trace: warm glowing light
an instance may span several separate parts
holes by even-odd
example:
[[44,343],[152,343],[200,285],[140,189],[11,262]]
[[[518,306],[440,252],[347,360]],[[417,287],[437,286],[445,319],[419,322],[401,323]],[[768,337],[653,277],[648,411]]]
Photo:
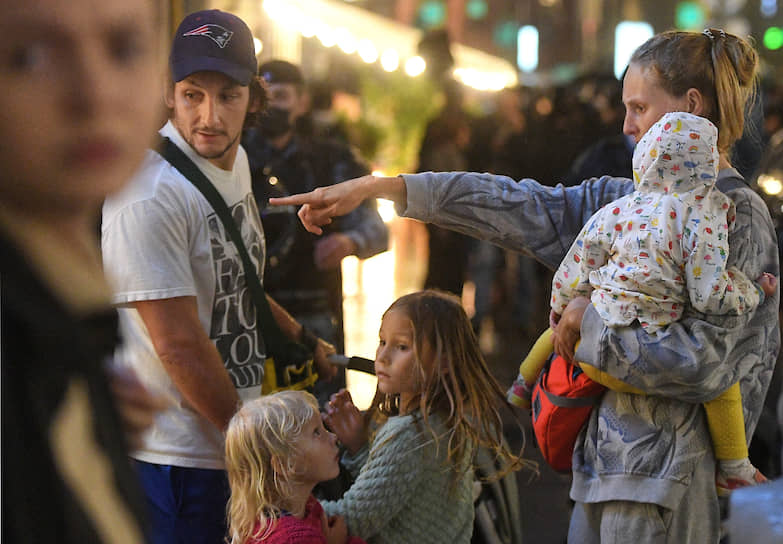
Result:
[[340,27],[335,30],[335,37],[338,47],[347,54],[351,54],[355,52],[357,48],[357,41],[347,28]]
[[326,23],[320,22],[317,29],[316,35],[320,42],[326,47],[333,47],[336,43],[336,36],[334,31]]
[[255,55],[259,55],[262,52],[263,48],[263,44],[260,39],[254,37],[253,40],[254,45]]
[[357,49],[359,55],[363,61],[369,64],[374,63],[378,59],[379,55],[378,51],[374,44],[370,40],[366,39],[361,39],[358,44]]
[[269,17],[281,26],[290,27],[296,27],[299,21],[301,21],[303,14],[299,6],[283,0],[266,0],[263,6]]
[[381,65],[385,71],[392,72],[396,70],[399,66],[399,56],[396,50],[392,49],[386,49],[381,55],[380,59]]
[[776,195],[780,194],[783,190],[783,181],[778,177],[772,175],[768,175],[759,175],[757,183],[765,193],[769,195]]
[[389,200],[379,198],[377,201],[377,206],[378,212],[384,222],[385,223],[389,223],[394,220],[397,216],[394,204],[394,202]]
[[[354,17],[337,17],[332,13],[325,14],[310,8],[310,0],[263,0],[262,6],[267,15],[277,26],[295,31],[305,38],[317,38],[324,47],[338,46],[346,54],[356,53],[366,63],[371,64],[379,61],[384,71],[393,72],[400,68],[409,52],[404,39],[400,49],[395,46],[384,47],[383,38],[390,33],[384,25],[369,20],[365,23],[357,23]],[[517,84],[517,74],[512,66],[500,67],[490,56],[478,54],[469,48],[462,48],[467,50],[457,55],[459,70],[455,70],[455,77],[464,84],[481,91],[497,91]],[[407,59],[404,63],[405,72],[412,77],[418,76],[428,68],[423,58],[416,56]],[[476,6],[485,5],[484,0],[476,0],[472,3]],[[264,46],[255,41],[257,55]],[[487,65],[484,58],[491,59]],[[526,46],[525,51],[532,52]]]
[[409,76],[414,77],[421,75],[425,71],[426,67],[426,62],[422,57],[418,56],[414,56],[406,60],[405,67],[405,71]]
[[[353,257],[346,257],[342,262],[345,326],[345,342],[346,354],[360,356],[373,359],[378,343],[378,331],[383,313],[399,293],[395,293],[395,251],[386,251],[371,258],[360,261]],[[372,375],[356,371],[348,371],[346,376],[347,388],[350,392],[354,403],[359,409],[363,410],[369,407],[376,390],[377,379]]]
[[311,18],[304,17],[299,23],[299,31],[303,37],[307,38],[311,38],[315,36],[318,30],[318,21]]
[[266,12],[268,16],[274,20],[278,19],[277,18],[277,14],[284,8],[284,2],[281,0],[265,0],[263,4],[263,8]]
[[464,84],[480,91],[499,91],[506,87],[515,85],[516,81],[512,74],[497,72],[482,72],[472,68],[457,68],[453,73],[456,79],[460,81]]

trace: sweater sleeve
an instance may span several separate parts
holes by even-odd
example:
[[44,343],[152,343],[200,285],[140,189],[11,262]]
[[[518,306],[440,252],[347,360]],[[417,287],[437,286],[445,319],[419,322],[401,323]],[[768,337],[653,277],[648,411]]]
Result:
[[366,462],[369,454],[369,448],[367,444],[365,444],[353,455],[349,454],[347,451],[343,454],[342,459],[343,466],[347,469],[349,473],[354,480],[358,477],[359,473]]
[[431,456],[427,453],[432,449],[421,443],[422,439],[410,415],[390,418],[378,432],[366,461],[354,483],[339,501],[325,501],[321,503],[328,515],[338,514],[344,516],[350,534],[358,536],[366,540],[383,531],[385,526],[400,510],[407,502],[428,470],[433,470]]
[[585,223],[601,206],[633,191],[633,181],[623,178],[602,177],[590,179],[575,187],[545,186],[532,179],[514,180],[506,176],[460,172],[429,173],[403,175],[407,194],[407,208],[399,211],[410,217],[491,242],[501,247],[530,255],[552,269],[556,269]]

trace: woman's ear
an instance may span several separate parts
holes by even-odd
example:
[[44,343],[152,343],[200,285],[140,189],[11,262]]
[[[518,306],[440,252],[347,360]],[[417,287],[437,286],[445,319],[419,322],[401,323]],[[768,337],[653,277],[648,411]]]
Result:
[[704,116],[705,112],[705,107],[704,98],[701,92],[695,88],[691,88],[686,91],[685,95],[687,108],[687,112],[695,115]]

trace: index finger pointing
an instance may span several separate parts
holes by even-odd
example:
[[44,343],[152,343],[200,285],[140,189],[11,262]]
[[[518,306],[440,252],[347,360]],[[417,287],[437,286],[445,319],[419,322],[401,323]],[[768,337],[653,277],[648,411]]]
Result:
[[285,197],[269,198],[269,206],[283,206],[290,205],[297,206],[313,202],[313,196],[312,191],[308,193],[297,194]]

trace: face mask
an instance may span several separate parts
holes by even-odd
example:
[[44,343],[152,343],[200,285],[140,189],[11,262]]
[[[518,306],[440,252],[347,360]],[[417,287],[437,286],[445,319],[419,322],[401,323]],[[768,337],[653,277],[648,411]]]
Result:
[[277,107],[268,107],[263,116],[260,123],[260,133],[267,139],[273,139],[281,136],[289,132],[292,128],[290,121],[290,110]]

